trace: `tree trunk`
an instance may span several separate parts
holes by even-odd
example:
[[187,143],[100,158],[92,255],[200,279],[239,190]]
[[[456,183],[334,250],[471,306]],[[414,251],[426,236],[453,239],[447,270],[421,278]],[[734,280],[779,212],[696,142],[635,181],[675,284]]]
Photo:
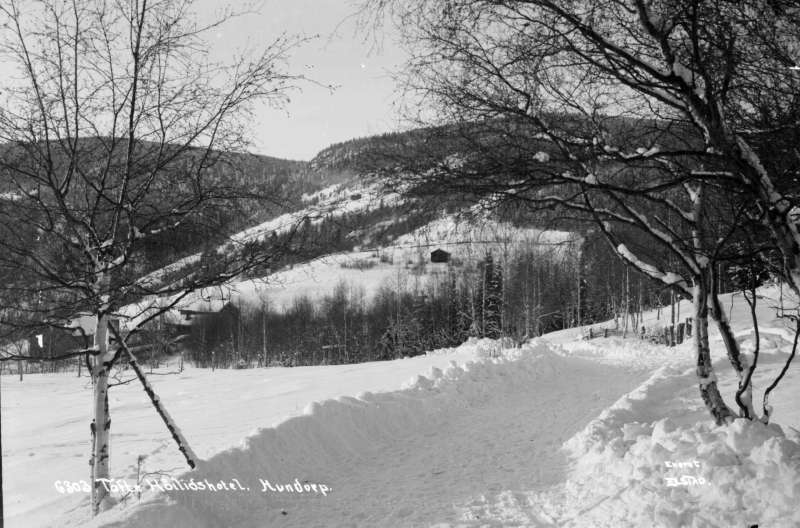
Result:
[[576,326],[582,326],[582,321],[581,304],[582,300],[581,293],[581,276],[580,255],[578,261],[576,265],[577,285],[577,292],[576,315]]
[[624,306],[623,333],[622,337],[625,338],[627,337],[628,325],[628,320],[630,309],[630,302],[629,279],[629,270],[626,265],[625,272],[625,280],[624,289],[625,295]]
[[539,319],[542,304],[541,287],[541,267],[537,265],[536,270],[536,288],[534,298],[534,305],[535,309],[536,317],[534,321],[534,332],[536,336],[540,336],[542,334],[541,327],[541,322]]
[[91,461],[92,469],[91,473],[92,489],[92,513],[95,515],[110,506],[108,492],[101,479],[109,479],[110,431],[110,420],[108,400],[108,375],[113,362],[113,353],[109,351],[108,334],[108,315],[98,317],[94,341],[98,354],[93,374],[94,382],[94,415],[92,425],[93,449]]
[[740,376],[743,370],[741,362],[739,346],[735,339],[733,331],[727,318],[716,295],[709,295],[710,307],[710,313],[717,326],[725,346],[728,358],[731,364]]
[[706,289],[702,279],[696,279],[694,295],[694,336],[696,355],[696,373],[698,377],[701,397],[703,401],[718,425],[722,425],[733,420],[735,416],[732,410],[727,406],[718,390],[716,378],[713,369],[708,338],[708,297]]
[[644,311],[642,280],[640,276],[638,283],[637,306],[637,323],[634,328],[635,333],[636,329],[643,325],[644,319]]
[[670,341],[669,346],[675,346],[675,326],[676,322],[675,299],[675,294],[674,290],[670,290]]
[[263,366],[266,367],[268,366],[267,359],[267,329],[266,325],[267,321],[267,317],[266,304],[262,308],[262,356]]
[[161,403],[160,399],[157,395],[141,369],[134,355],[128,349],[126,351],[129,357],[129,364],[137,376],[151,402],[162,419],[181,452],[184,456],[190,468],[195,469],[199,459],[193,451],[186,440],[181,431]]
[[[741,361],[739,345],[736,340],[728,319],[720,303],[716,288],[717,282],[713,282],[714,286],[714,290],[709,294],[710,314],[716,325],[719,331],[726,349],[726,354],[730,362],[737,374],[740,385],[745,377],[744,367]],[[745,404],[736,403],[740,406],[740,416],[755,416],[755,412],[751,400]]]
[[610,295],[611,305],[612,303],[612,309],[614,316],[615,330],[619,330],[619,312],[616,300],[616,296],[612,295]]
[[[713,266],[713,262],[707,267],[701,266],[699,272],[694,278],[693,301],[694,315],[693,325],[696,354],[696,373],[698,377],[701,398],[719,426],[732,421],[735,417],[733,411],[726,405],[718,389],[716,377],[713,371],[708,336],[708,305],[709,299],[715,291]],[[702,218],[704,198],[704,186],[701,182],[694,192],[692,198],[693,203],[692,216],[695,223],[692,229],[692,235],[693,247],[696,253],[703,254]]]

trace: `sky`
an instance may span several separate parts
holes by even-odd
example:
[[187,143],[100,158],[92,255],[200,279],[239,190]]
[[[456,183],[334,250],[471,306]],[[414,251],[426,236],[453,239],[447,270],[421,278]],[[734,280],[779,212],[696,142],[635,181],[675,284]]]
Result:
[[[308,160],[329,144],[353,138],[396,130],[401,126],[396,108],[398,96],[391,73],[401,65],[405,56],[390,33],[385,36],[378,47],[359,30],[354,16],[357,6],[353,0],[262,0],[254,5],[261,13],[239,17],[217,31],[215,45],[231,49],[248,45],[266,44],[282,33],[320,36],[292,52],[289,62],[288,73],[305,75],[320,84],[337,86],[332,91],[316,84],[305,83],[301,91],[292,93],[290,102],[282,111],[264,106],[257,111],[252,127],[254,152],[282,158]],[[213,14],[220,6],[213,0],[201,0],[197,6],[202,15]]]

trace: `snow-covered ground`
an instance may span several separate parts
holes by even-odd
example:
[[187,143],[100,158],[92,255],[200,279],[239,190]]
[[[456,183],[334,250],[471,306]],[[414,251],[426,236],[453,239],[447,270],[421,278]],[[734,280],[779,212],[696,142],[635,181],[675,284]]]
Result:
[[[361,392],[395,390],[406,380],[434,368],[445,368],[453,361],[459,364],[476,359],[474,347],[465,347],[458,351],[393,361],[334,366],[232,370],[185,369],[182,374],[154,375],[150,378],[165,406],[184,432],[198,456],[206,458],[241,442],[246,436],[302,414],[308,403],[346,396],[354,397]],[[14,376],[2,376],[3,457],[7,526],[34,526],[53,519],[86,497],[61,494],[54,486],[55,481],[78,481],[87,479],[91,406],[91,384],[88,377],[60,375],[27,375],[21,383]],[[111,467],[114,475],[124,479],[135,475],[138,455],[147,455],[144,471],[181,472],[186,465],[161,421],[136,380],[110,389],[110,409],[112,421]]]
[[[112,473],[133,486],[137,456],[145,454],[144,471],[173,476],[182,488],[201,482],[235,481],[234,490],[156,490],[148,474],[141,499],[134,495],[86,525],[87,494],[60,495],[53,486],[55,480],[78,481],[86,478],[90,392],[85,379],[62,376],[29,376],[21,383],[3,378],[4,462],[8,526],[223,527],[300,526],[464,526],[623,526],[800,526],[796,497],[800,495],[799,380],[794,365],[772,397],[775,426],[740,421],[731,427],[714,427],[699,398],[690,342],[671,349],[632,338],[582,340],[578,329],[549,335],[519,348],[500,350],[499,344],[485,340],[411,359],[358,365],[213,372],[191,369],[181,375],[153,377],[163,400],[204,462],[195,471],[185,472],[180,456],[138,387],[127,385],[112,389]],[[763,298],[761,328],[767,335],[755,379],[755,399],[781,368],[791,346],[786,329]],[[717,336],[712,349],[722,392],[731,404],[736,382]],[[747,349],[752,330],[742,299],[725,297],[737,335]],[[764,296],[776,296],[776,289],[764,289]],[[656,324],[655,314],[648,314],[648,324]]]

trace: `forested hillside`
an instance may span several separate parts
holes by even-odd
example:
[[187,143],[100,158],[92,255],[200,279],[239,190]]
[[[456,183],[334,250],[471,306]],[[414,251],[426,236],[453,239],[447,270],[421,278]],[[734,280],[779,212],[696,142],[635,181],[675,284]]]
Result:
[[[141,275],[167,285],[197,270],[208,269],[219,256],[282,250],[267,266],[251,268],[227,289],[189,298],[177,308],[207,310],[200,298],[214,298],[232,308],[176,327],[161,322],[158,330],[151,328],[138,340],[155,340],[152,362],[183,349],[186,359],[207,367],[344,363],[412,356],[434,348],[457,345],[470,337],[508,337],[518,340],[556,330],[612,319],[619,330],[640,332],[639,312],[672,305],[677,298],[672,292],[622,262],[600,233],[579,217],[563,216],[546,209],[534,212],[507,204],[499,208],[487,203],[466,207],[467,199],[456,195],[434,202],[421,195],[400,193],[375,171],[389,163],[397,146],[416,142],[431,131],[416,131],[357,139],[328,147],[309,162],[296,162],[246,154],[230,155],[213,169],[220,185],[251,192],[253,199],[237,201],[238,207],[217,209],[217,216],[150,240],[142,255]],[[458,141],[441,136],[439,146],[418,147],[422,156],[453,147]],[[571,234],[554,244],[530,237],[530,231]],[[446,248],[453,256],[446,264],[431,264],[429,253],[438,248]],[[731,288],[728,266],[720,266],[718,277],[720,292]],[[189,333],[181,347],[165,346],[177,333]],[[278,203],[269,201],[269,193],[294,198]],[[665,313],[665,318],[680,318],[681,313]],[[503,229],[486,228],[499,222]],[[323,275],[323,284],[313,285]]]

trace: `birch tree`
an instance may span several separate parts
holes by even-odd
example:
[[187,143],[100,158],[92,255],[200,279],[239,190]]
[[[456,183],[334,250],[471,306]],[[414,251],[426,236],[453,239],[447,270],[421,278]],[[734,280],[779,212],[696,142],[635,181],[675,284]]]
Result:
[[[93,386],[92,455],[93,513],[110,506],[110,497],[99,479],[109,479],[109,437],[108,376],[130,335],[194,290],[221,283],[274,257],[273,253],[231,243],[200,268],[189,269],[167,280],[158,274],[142,281],[144,244],[166,233],[210,222],[214,211],[245,197],[241,189],[225,184],[219,173],[233,174],[237,169],[232,155],[247,147],[246,126],[257,103],[282,104],[297,79],[285,73],[285,58],[299,40],[281,35],[257,50],[222,58],[209,45],[208,35],[220,30],[238,13],[228,10],[219,18],[203,25],[195,19],[193,0],[127,0],[120,2],[65,0],[0,0],[0,59],[7,71],[0,94],[0,191],[0,267],[14,274],[14,279],[3,284],[2,330],[8,335],[35,324],[57,326],[79,312],[93,313],[96,323],[91,350]],[[144,297],[163,299],[121,322],[122,335],[112,343],[109,338],[109,325],[122,307]]]
[[[800,155],[795,146],[800,135],[800,77],[796,68],[800,49],[800,13],[795,2],[762,0],[758,2],[613,0],[598,1],[486,0],[411,1],[365,0],[364,16],[371,23],[395,22],[411,55],[404,73],[409,118],[425,126],[426,139],[416,142],[416,159],[390,163],[394,173],[406,177],[416,192],[455,192],[486,205],[517,201],[538,209],[557,208],[600,227],[620,257],[646,275],[695,302],[697,372],[701,396],[718,424],[729,421],[735,416],[718,391],[708,349],[707,319],[710,314],[721,331],[732,367],[745,382],[738,348],[717,297],[716,262],[728,258],[729,242],[747,229],[758,233],[764,249],[782,255],[781,274],[797,293],[795,274],[800,266],[800,237],[792,215],[799,196],[792,182],[800,167]],[[633,229],[675,262],[653,260],[653,247],[634,247],[625,236]],[[751,416],[752,406],[741,401],[741,415]]]

